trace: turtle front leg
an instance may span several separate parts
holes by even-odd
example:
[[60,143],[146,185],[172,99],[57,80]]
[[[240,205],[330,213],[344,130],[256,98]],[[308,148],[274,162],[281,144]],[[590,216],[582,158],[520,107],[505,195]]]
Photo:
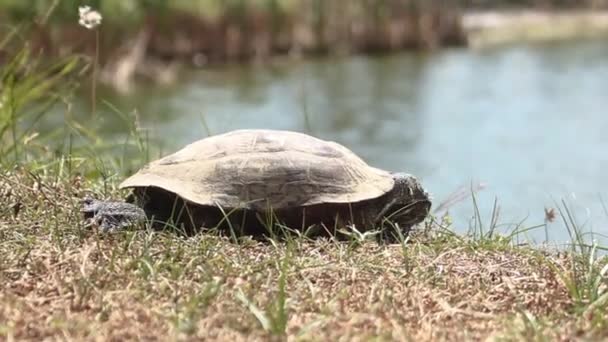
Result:
[[146,216],[144,210],[133,204],[123,202],[101,201],[90,198],[84,198],[81,211],[89,222],[89,226],[97,226],[99,230],[105,233],[119,231],[127,227],[146,222]]

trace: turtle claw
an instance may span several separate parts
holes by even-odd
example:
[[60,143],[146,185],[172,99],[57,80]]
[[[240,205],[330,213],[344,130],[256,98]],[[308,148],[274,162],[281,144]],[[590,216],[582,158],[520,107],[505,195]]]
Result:
[[100,222],[97,229],[103,233],[113,233],[122,230],[122,228],[129,226],[127,225],[121,225],[114,217],[104,215],[97,219]]
[[103,214],[98,214],[94,216],[86,219],[85,218],[84,227],[88,229],[95,229],[103,233],[113,233],[119,231],[128,226],[128,224],[120,224],[117,220],[110,216]]

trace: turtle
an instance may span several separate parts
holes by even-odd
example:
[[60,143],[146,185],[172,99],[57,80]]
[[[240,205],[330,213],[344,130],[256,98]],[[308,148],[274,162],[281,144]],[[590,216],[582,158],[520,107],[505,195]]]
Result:
[[386,226],[387,221],[406,235],[412,227],[425,219],[431,207],[430,196],[415,176],[402,172],[389,172],[369,165],[349,149],[339,143],[323,140],[300,132],[263,129],[246,129],[210,136],[190,144],[178,151],[148,164],[119,184],[120,189],[132,189],[126,201],[104,201],[86,197],[81,211],[104,232],[116,231],[141,222],[153,222],[154,227],[178,227],[188,235],[210,228],[220,227],[232,229],[232,233],[253,235],[267,233],[269,225],[280,224],[291,229],[334,234],[343,227],[355,227],[359,232]]

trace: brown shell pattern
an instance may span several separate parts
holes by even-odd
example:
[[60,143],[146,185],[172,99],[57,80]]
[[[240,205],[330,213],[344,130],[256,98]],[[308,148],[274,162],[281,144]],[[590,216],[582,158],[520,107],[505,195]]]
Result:
[[190,144],[179,151],[149,164],[121,184],[120,188],[147,187],[158,187],[174,193],[187,200],[203,205],[218,205],[224,208],[247,208],[257,210],[271,208],[278,209],[324,203],[347,203],[376,198],[393,188],[394,182],[392,176],[387,172],[370,166],[348,149],[337,143],[321,140],[302,133],[268,130],[240,130],[206,138]]

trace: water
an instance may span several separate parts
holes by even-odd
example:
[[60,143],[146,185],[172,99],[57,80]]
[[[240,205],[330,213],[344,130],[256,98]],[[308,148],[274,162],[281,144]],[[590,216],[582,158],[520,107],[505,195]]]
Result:
[[[568,201],[587,230],[608,234],[608,216],[600,200],[601,194],[608,203],[608,114],[606,107],[608,92],[608,43],[597,41],[529,46],[525,45],[482,51],[450,50],[432,54],[404,54],[387,57],[354,57],[279,64],[268,67],[230,67],[193,72],[177,87],[169,89],[145,89],[127,98],[109,98],[123,111],[139,110],[142,123],[168,152],[207,135],[207,131],[218,133],[241,128],[267,128],[303,131],[344,144],[375,166],[391,170],[407,171],[419,176],[438,203],[459,188],[482,182],[487,186],[477,197],[485,224],[489,222],[494,199],[498,198],[502,223],[516,223],[525,218],[527,226],[543,223],[545,207],[554,207],[563,197]],[[473,213],[472,201],[468,199],[450,208],[458,230],[467,230]],[[124,134],[113,115],[102,114],[108,135]],[[567,233],[559,221],[550,225],[550,239],[560,241],[567,239]],[[531,233],[537,241],[544,240],[544,230]]]

